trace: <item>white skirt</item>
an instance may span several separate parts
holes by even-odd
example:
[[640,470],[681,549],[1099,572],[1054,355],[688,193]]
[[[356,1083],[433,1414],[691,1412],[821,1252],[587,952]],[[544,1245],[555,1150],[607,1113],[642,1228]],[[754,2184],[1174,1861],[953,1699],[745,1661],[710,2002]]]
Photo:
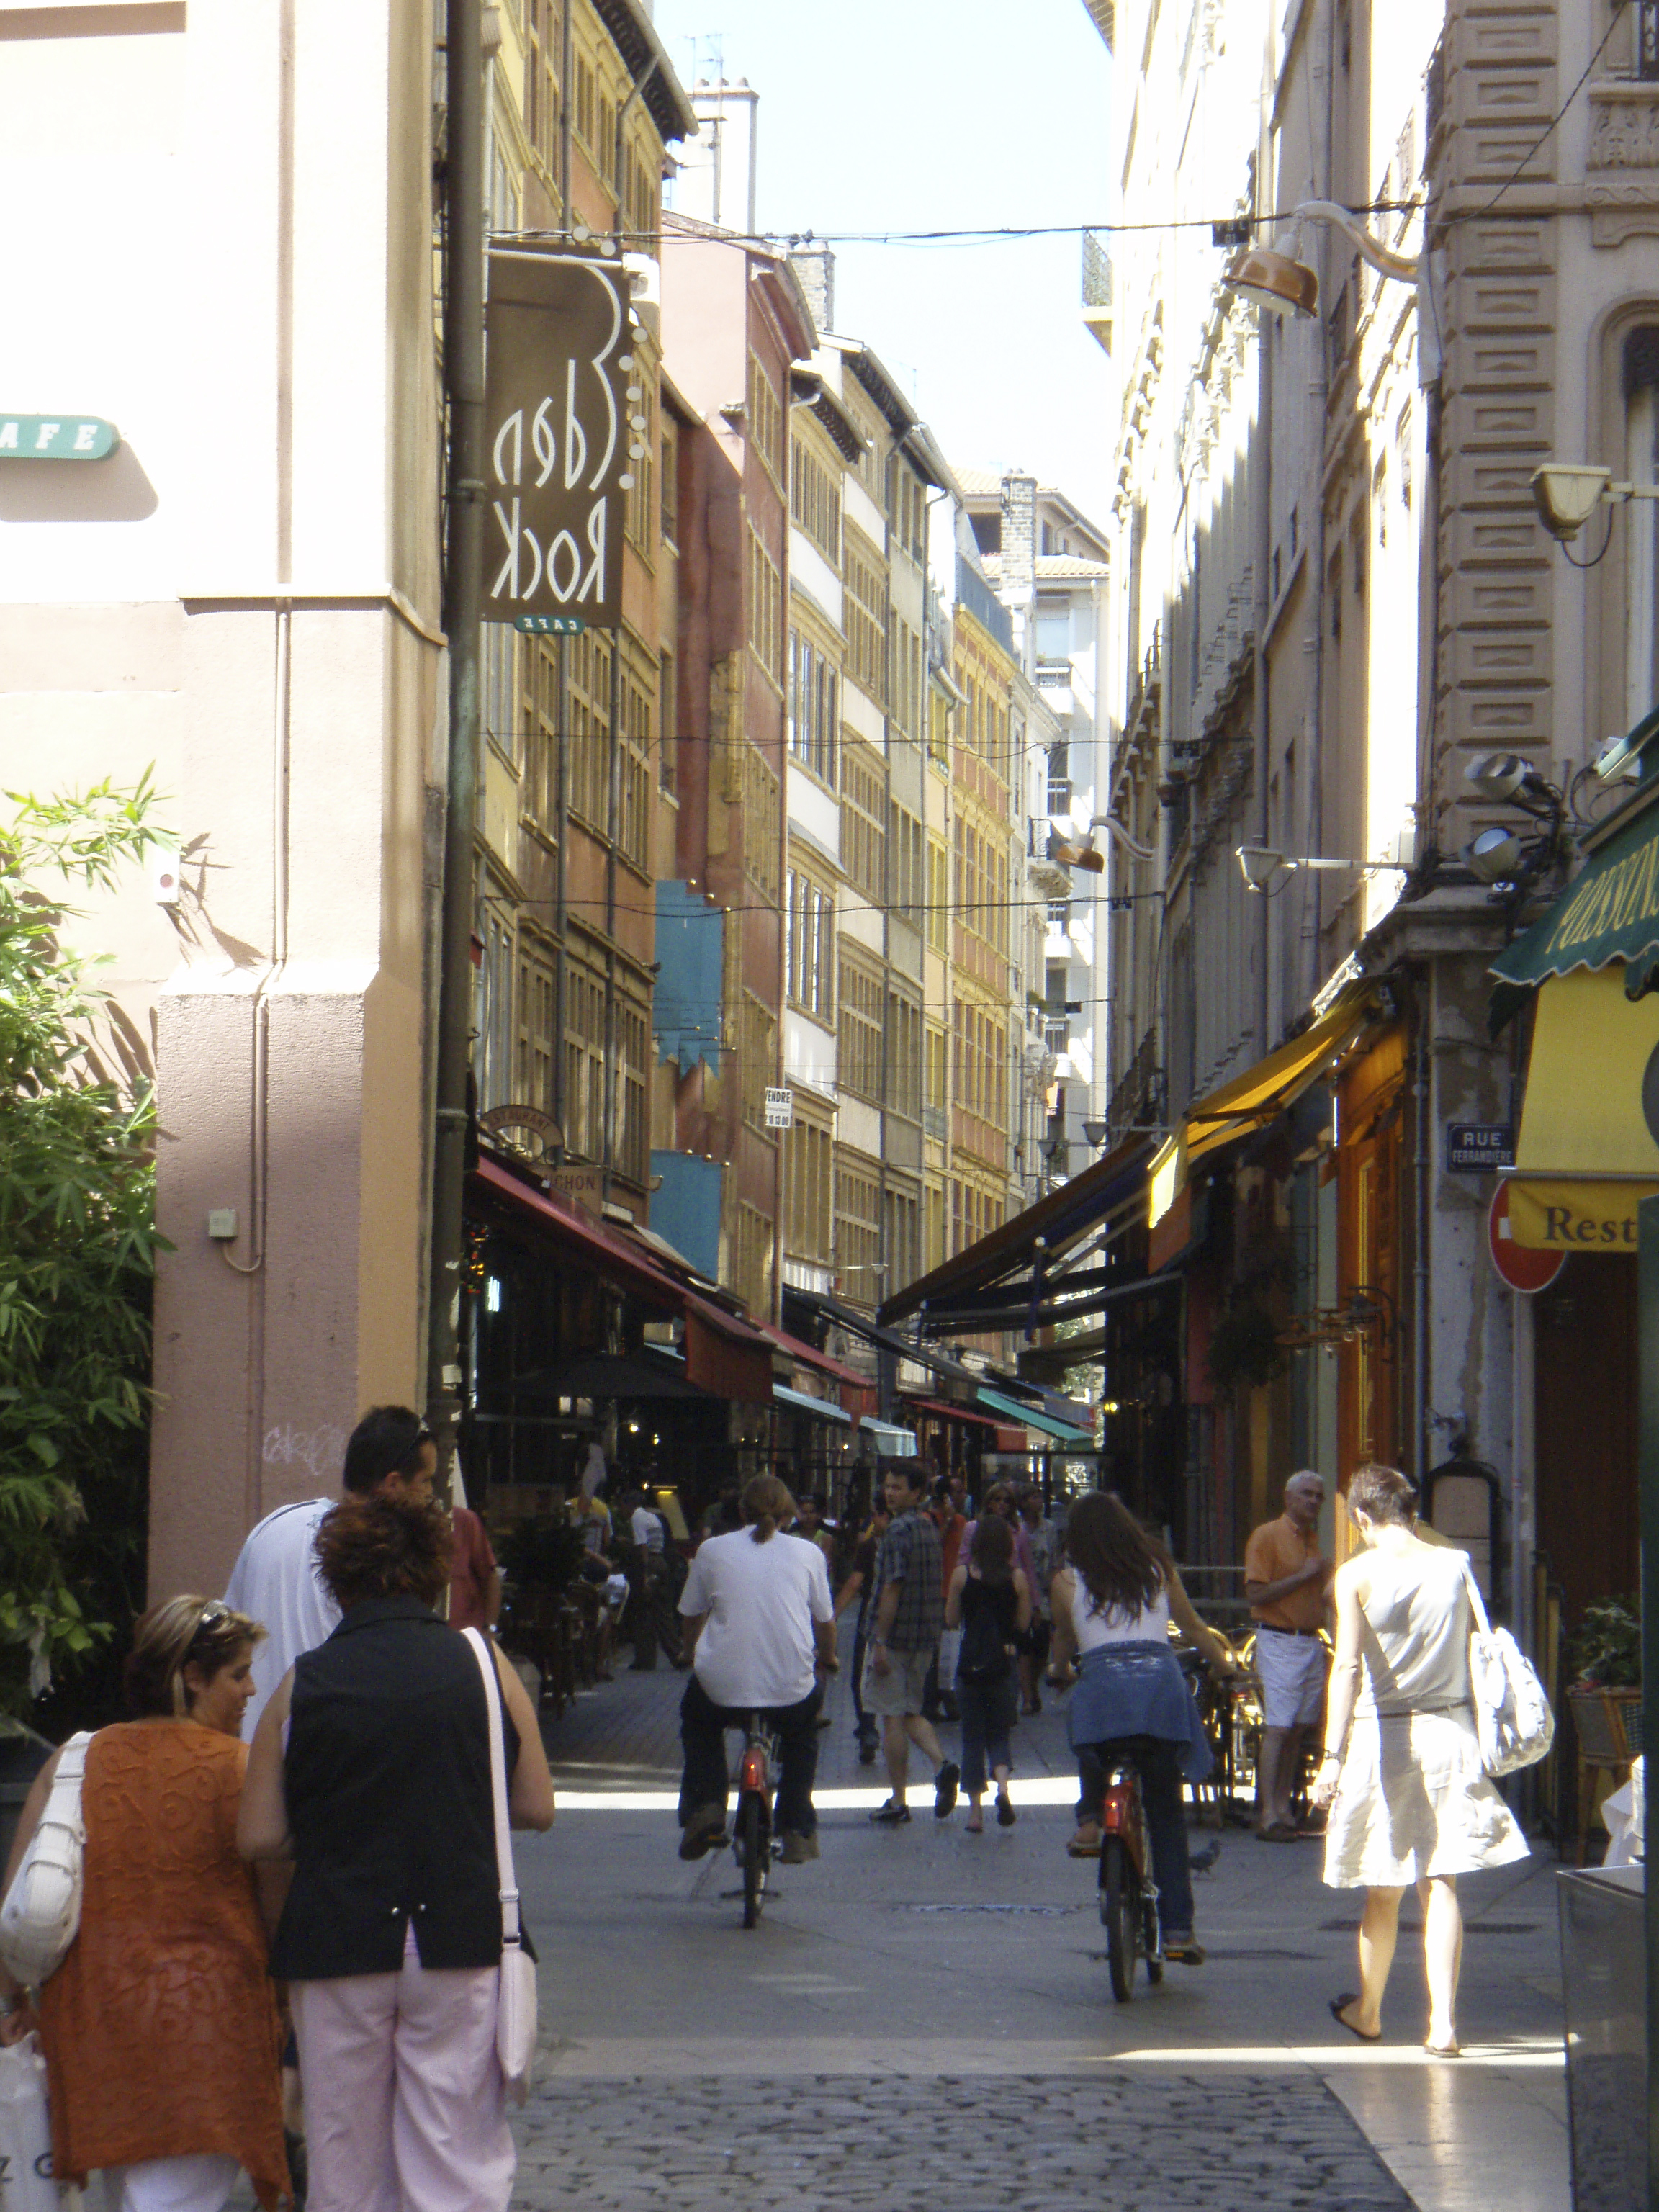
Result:
[[1334,1887],[1409,1886],[1425,1877],[1454,1875],[1515,1863],[1529,1856],[1529,1847],[1501,1796],[1482,1768],[1473,1711],[1462,1709],[1383,1717],[1374,1713],[1355,1715],[1326,1832],[1324,1881]]

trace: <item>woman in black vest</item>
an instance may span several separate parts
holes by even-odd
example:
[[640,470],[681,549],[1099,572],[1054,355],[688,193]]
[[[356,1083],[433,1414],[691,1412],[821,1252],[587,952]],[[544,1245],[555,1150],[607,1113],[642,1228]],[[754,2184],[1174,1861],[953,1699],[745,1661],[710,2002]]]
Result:
[[[433,1610],[450,1579],[451,1530],[441,1510],[410,1498],[349,1497],[322,1522],[316,1543],[319,1571],[344,1616],[325,1643],[297,1661],[263,1714],[252,1750],[238,1834],[246,1857],[294,1859],[295,1875],[272,1952],[272,1972],[289,1982],[306,2100],[311,2212],[506,2212],[515,2163],[495,2039],[501,1935],[485,1690],[473,1648]],[[552,1786],[533,1710],[517,1674],[495,1652],[504,1706],[513,1825],[545,1831],[554,1816]]]

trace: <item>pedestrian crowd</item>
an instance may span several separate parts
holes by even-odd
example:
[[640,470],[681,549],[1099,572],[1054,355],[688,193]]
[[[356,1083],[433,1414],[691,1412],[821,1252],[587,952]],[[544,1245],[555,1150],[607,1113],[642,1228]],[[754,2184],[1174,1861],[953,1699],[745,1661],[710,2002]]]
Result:
[[[0,1921],[0,2045],[39,2033],[58,2179],[102,2175],[109,2212],[221,2212],[242,2172],[268,2209],[303,2183],[311,2212],[506,2212],[514,2165],[507,2108],[529,2070],[510,1828],[548,1829],[554,1796],[535,1703],[489,1631],[501,1606],[501,1577],[477,1516],[434,1503],[436,1444],[415,1413],[388,1406],[368,1413],[347,1445],[341,1495],[280,1508],[249,1534],[223,1598],[172,1597],[139,1622],[125,1672],[129,1718],[55,1753],[31,1789],[3,1881],[7,1917],[29,1873],[80,1833],[76,1926],[22,1970]],[[665,1640],[685,1668],[679,1856],[694,1861],[726,1840],[726,1730],[763,1713],[780,1746],[776,1820],[786,1863],[820,1856],[813,1794],[826,1680],[839,1669],[838,1619],[853,1615],[852,1705],[860,1759],[884,1763],[888,1791],[869,1820],[885,1832],[909,1825],[912,1753],[925,1762],[940,1822],[965,1798],[967,1833],[1015,1826],[1015,1737],[1048,1687],[1063,1690],[1079,1784],[1071,1854],[1099,1856],[1107,1771],[1131,1745],[1142,1791],[1164,1957],[1198,1966],[1185,1793],[1206,1779],[1213,1753],[1175,1637],[1223,1684],[1241,1673],[1236,1649],[1199,1616],[1168,1548],[1110,1492],[1088,1492],[1051,1519],[1040,1489],[993,1483],[973,1511],[963,1483],[915,1459],[884,1458],[867,1517],[841,1532],[771,1474],[718,1503],[674,1596],[666,1525],[643,1491],[624,1500],[639,1640]],[[1517,1860],[1528,1847],[1483,1766],[1468,1656],[1478,1607],[1467,1559],[1417,1526],[1412,1485],[1394,1469],[1363,1468],[1346,1492],[1357,1548],[1334,1572],[1319,1540],[1325,1485],[1308,1470],[1289,1479],[1281,1516],[1253,1533],[1243,1566],[1261,1702],[1257,1834],[1275,1844],[1323,1825],[1327,1882],[1364,1890],[1358,1990],[1330,2002],[1339,2027],[1377,2041],[1401,1897],[1414,1884],[1424,1898],[1428,2051],[1457,2056],[1458,1875]],[[609,1581],[615,1540],[598,1479],[577,1502],[584,1547]],[[959,1758],[939,1740],[945,1721],[960,1727]]]

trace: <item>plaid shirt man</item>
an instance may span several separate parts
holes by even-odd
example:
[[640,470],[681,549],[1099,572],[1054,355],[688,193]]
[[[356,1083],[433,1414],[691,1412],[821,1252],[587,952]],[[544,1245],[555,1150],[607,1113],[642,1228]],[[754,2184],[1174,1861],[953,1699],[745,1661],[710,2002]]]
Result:
[[899,1586],[897,1608],[885,1642],[893,1651],[914,1653],[930,1650],[939,1640],[943,1626],[943,1556],[938,1531],[932,1520],[917,1507],[894,1517],[878,1550],[871,1618],[874,1620],[883,1589],[890,1582]]

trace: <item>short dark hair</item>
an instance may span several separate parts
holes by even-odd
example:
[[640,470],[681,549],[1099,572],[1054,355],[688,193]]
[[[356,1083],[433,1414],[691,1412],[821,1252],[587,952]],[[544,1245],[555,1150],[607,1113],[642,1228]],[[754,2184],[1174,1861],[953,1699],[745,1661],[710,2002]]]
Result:
[[926,1492],[932,1473],[931,1465],[919,1458],[882,1454],[878,1460],[878,1474],[884,1482],[890,1475],[896,1475],[912,1492]]
[[1349,1484],[1346,1500],[1351,1512],[1362,1512],[1376,1523],[1409,1526],[1416,1517],[1418,1492],[1414,1485],[1399,1470],[1379,1464],[1367,1464],[1356,1471]]
[[349,1495],[322,1518],[314,1545],[319,1576],[343,1612],[368,1599],[410,1596],[434,1607],[450,1580],[453,1541],[449,1516],[436,1504],[409,1496]]
[[397,1404],[372,1407],[362,1418],[347,1442],[341,1482],[347,1493],[368,1497],[389,1474],[410,1477],[417,1471],[422,1449],[434,1438],[423,1419],[411,1409]]

